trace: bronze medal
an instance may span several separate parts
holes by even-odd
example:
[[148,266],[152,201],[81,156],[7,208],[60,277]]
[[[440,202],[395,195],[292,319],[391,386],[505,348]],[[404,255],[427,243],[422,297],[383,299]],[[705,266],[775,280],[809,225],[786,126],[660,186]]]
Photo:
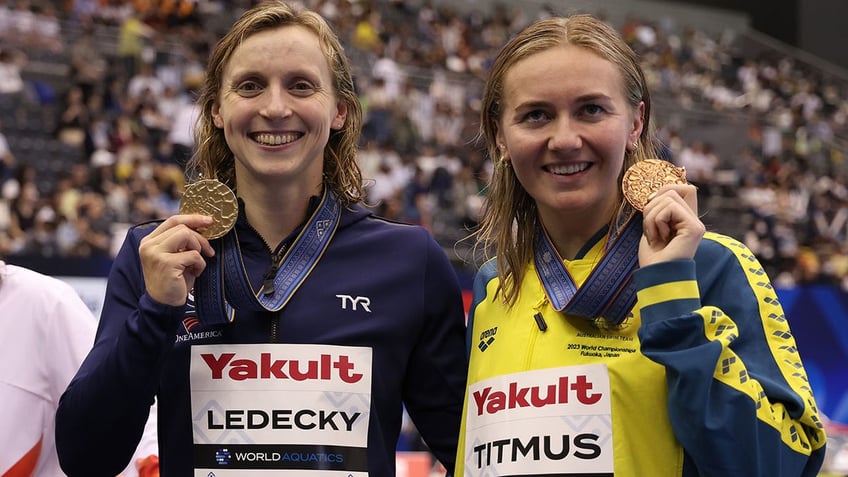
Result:
[[183,192],[180,207],[180,214],[199,214],[213,217],[214,223],[209,227],[198,231],[209,240],[223,237],[234,225],[238,215],[238,203],[235,195],[231,189],[220,181],[212,179],[202,179],[188,185]]
[[650,198],[654,194],[665,184],[687,184],[684,169],[676,166],[669,161],[658,159],[647,159],[635,163],[624,173],[622,184],[622,192],[627,201],[636,209],[640,211],[644,209]]

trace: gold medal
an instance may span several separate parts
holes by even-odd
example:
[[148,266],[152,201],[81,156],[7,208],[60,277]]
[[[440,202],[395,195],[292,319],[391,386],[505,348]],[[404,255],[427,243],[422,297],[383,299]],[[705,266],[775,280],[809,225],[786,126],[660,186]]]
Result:
[[687,184],[684,169],[676,166],[668,161],[657,159],[647,159],[635,163],[625,172],[622,182],[622,192],[627,201],[637,210],[642,211],[652,195],[658,191],[665,184]]
[[224,236],[235,224],[238,214],[238,201],[232,190],[220,181],[212,179],[201,179],[187,186],[183,193],[180,206],[180,214],[199,214],[213,217],[214,223],[209,227],[198,231],[208,239],[214,239]]

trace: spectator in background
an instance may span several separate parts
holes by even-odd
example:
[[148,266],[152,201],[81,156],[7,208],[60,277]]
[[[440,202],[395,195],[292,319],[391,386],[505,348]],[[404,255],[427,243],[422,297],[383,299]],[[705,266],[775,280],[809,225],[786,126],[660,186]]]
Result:
[[21,184],[21,188],[19,193],[15,198],[10,201],[9,234],[12,245],[12,252],[32,252],[33,248],[31,244],[32,234],[38,212],[42,202],[37,186],[34,182],[26,182]]
[[65,47],[62,36],[61,27],[56,6],[47,0],[32,7],[34,15],[34,19],[32,31],[32,44],[37,47],[54,53],[58,53],[64,51]]
[[399,191],[400,207],[398,219],[404,222],[419,225],[432,232],[433,230],[433,203],[429,185],[429,178],[422,168],[416,165],[413,169],[413,176]]
[[75,223],[79,238],[79,255],[95,258],[109,258],[111,251],[111,224],[115,222],[107,213],[106,205],[103,196],[95,193],[87,192],[80,198],[77,217]]
[[199,109],[195,101],[195,89],[187,89],[184,93],[178,96],[178,100],[171,105],[173,113],[171,122],[167,136],[168,140],[172,146],[172,150],[170,158],[170,162],[181,167],[185,166],[193,153],[194,149],[194,142],[193,129],[199,114]]
[[11,150],[8,142],[3,130],[2,120],[0,120],[0,185],[2,185],[6,180],[12,176],[16,167],[17,163],[15,156]]
[[155,100],[161,97],[165,88],[165,83],[156,75],[155,66],[152,62],[142,61],[136,74],[130,77],[127,86],[127,97],[136,104],[143,101],[147,95]]
[[25,83],[21,74],[23,67],[28,63],[28,57],[23,51],[4,45],[0,45],[0,95],[5,95],[11,97],[24,93]]
[[125,16],[120,20],[119,39],[117,53],[121,63],[123,77],[128,78],[135,76],[141,65],[146,62],[152,61],[152,58],[145,57],[145,49],[150,39],[155,33],[154,29],[143,21],[139,13],[130,7]]
[[682,167],[686,170],[686,177],[689,182],[698,188],[698,202],[702,208],[706,207],[710,198],[716,170],[719,165],[719,160],[711,144],[701,141],[693,141],[692,143],[684,147],[674,161],[678,165]]
[[366,107],[365,114],[365,121],[363,127],[363,141],[366,142],[374,140],[378,145],[386,144],[392,132],[392,99],[387,88],[385,81],[381,76],[373,79],[371,84],[367,87],[364,96],[364,103]]
[[91,119],[88,107],[85,100],[83,89],[77,85],[72,85],[65,93],[61,102],[57,122],[56,138],[60,140],[63,144],[79,149],[80,153],[83,152],[87,134]]
[[88,101],[98,88],[102,88],[105,82],[108,65],[105,57],[101,52],[92,26],[85,25],[82,34],[70,47],[70,75],[73,83],[77,85],[82,89],[84,101]]

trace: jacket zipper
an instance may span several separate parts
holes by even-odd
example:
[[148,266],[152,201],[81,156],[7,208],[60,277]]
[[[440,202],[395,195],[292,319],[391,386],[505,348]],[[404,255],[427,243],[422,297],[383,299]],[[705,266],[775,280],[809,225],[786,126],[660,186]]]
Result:
[[266,295],[270,295],[274,293],[274,281],[277,272],[281,266],[287,248],[286,244],[282,244],[276,253],[273,253],[271,257],[271,263],[270,267],[263,277],[263,284],[260,290],[260,293]]
[[[263,239],[263,243],[271,254],[271,262],[270,267],[267,272],[263,275],[263,284],[259,291],[260,294],[271,295],[274,291],[274,281],[277,272],[281,266],[284,257],[287,250],[287,243],[281,244],[276,252],[271,252],[270,246]],[[270,343],[276,343],[277,339],[279,318],[280,312],[270,312],[271,321],[270,326]],[[259,235],[254,228],[255,234]]]
[[532,318],[534,326],[532,326],[532,330],[529,334],[529,341],[525,358],[525,363],[526,369],[530,369],[533,363],[535,343],[538,338],[547,331],[548,326],[542,314],[542,311],[548,302],[547,296],[545,297],[532,308],[534,313]]

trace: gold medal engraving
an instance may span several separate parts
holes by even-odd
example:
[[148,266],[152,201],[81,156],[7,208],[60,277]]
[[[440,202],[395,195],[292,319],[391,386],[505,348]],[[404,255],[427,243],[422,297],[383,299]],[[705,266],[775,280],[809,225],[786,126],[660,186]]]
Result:
[[238,214],[238,203],[235,195],[232,190],[220,181],[212,179],[202,179],[187,186],[183,193],[180,206],[180,214],[199,214],[214,217],[214,222],[210,227],[198,231],[209,240],[224,236],[235,224]]
[[640,211],[644,209],[650,198],[654,194],[665,184],[687,184],[685,170],[667,161],[659,159],[647,159],[635,163],[625,172],[622,182],[622,192],[627,201],[636,209]]

